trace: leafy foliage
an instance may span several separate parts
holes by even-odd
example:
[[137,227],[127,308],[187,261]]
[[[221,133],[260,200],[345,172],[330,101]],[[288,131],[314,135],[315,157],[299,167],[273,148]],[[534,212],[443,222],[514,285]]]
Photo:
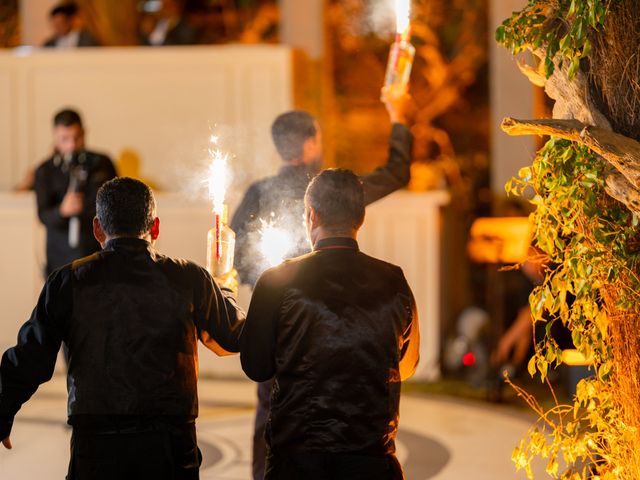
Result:
[[561,63],[565,59],[570,62],[569,79],[579,70],[581,59],[588,56],[592,48],[591,34],[598,31],[604,24],[610,0],[529,0],[527,6],[519,12],[515,12],[496,29],[495,39],[515,54],[528,49],[545,49],[545,57],[543,70],[548,78],[555,69],[554,58],[559,54]]
[[536,245],[549,258],[550,266],[543,283],[535,289],[530,298],[534,323],[543,323],[548,334],[538,344],[528,366],[531,375],[538,374],[544,382],[550,369],[562,363],[562,353],[555,340],[549,333],[554,322],[560,322],[571,331],[574,345],[585,358],[591,359],[595,373],[594,377],[580,382],[573,405],[559,405],[545,413],[535,399],[516,388],[540,416],[538,423],[514,451],[513,457],[518,468],[524,468],[531,479],[530,462],[536,454],[549,459],[548,473],[557,478],[559,465],[567,465],[560,478],[587,478],[592,469],[600,470],[603,478],[620,478],[620,464],[615,452],[624,450],[630,431],[614,400],[618,384],[611,381],[615,361],[609,336],[611,314],[635,313],[640,282],[635,273],[640,258],[637,227],[638,219],[621,204],[607,196],[604,190],[604,162],[583,146],[552,138],[540,151],[531,166],[521,169],[518,178],[511,181],[506,188],[509,193],[522,194],[529,189],[533,190],[532,202],[537,208],[532,215]]

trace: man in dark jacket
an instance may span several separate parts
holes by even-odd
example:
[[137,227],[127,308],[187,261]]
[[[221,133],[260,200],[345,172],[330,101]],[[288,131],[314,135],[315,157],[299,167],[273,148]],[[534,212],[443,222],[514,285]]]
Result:
[[92,231],[92,220],[95,215],[95,199],[98,188],[105,182],[116,176],[115,168],[108,156],[85,149],[84,130],[79,114],[75,110],[65,109],[60,111],[54,116],[53,131],[55,150],[53,156],[42,163],[35,172],[34,187],[39,218],[46,228],[46,253],[47,261],[45,271],[47,277],[56,269],[74,260],[91,254],[101,249]]
[[[284,258],[290,258],[309,252],[303,218],[304,208],[303,199],[306,188],[313,176],[319,172],[322,166],[322,136],[318,121],[305,111],[291,111],[278,116],[272,124],[272,139],[284,164],[276,175],[257,181],[250,186],[234,214],[230,225],[236,234],[235,262],[241,283],[253,285],[260,274],[270,266],[261,255],[259,250],[260,232],[263,222],[273,222],[275,227],[287,230],[291,238],[291,249],[285,253]],[[383,97],[392,125],[387,163],[374,171],[361,177],[364,186],[366,206],[403,187],[409,182],[412,144],[412,136],[407,126],[407,111],[410,99],[409,95],[392,95],[386,92]]]
[[[277,117],[272,126],[272,138],[284,164],[276,175],[259,181],[251,185],[233,216],[231,226],[236,234],[235,255],[235,265],[241,282],[253,286],[261,273],[271,266],[259,250],[262,228],[265,222],[286,231],[292,241],[287,251],[281,252],[284,258],[293,258],[310,251],[304,224],[304,193],[312,177],[321,170],[322,162],[322,137],[318,122],[305,111],[291,111]],[[394,95],[384,90],[383,97],[392,124],[387,164],[360,178],[363,182],[365,203],[367,205],[403,187],[409,182],[412,145],[412,136],[407,126],[407,112],[411,98],[407,94]],[[263,480],[265,454],[264,431],[267,414],[271,382],[264,382],[258,386],[258,401],[253,442],[253,480]]]
[[393,480],[402,478],[402,471],[394,455],[401,381],[412,375],[418,363],[419,341],[418,321],[413,296],[400,268],[360,253],[355,236],[364,219],[365,200],[361,182],[351,171],[325,170],[309,184],[305,197],[305,214],[307,230],[314,251],[265,271],[255,286],[241,341],[241,362],[245,373],[256,382],[274,378],[266,437],[269,450],[265,480],[284,479],[288,480],[341,479]]
[[43,45],[43,47],[52,48],[60,48],[93,47],[101,45],[86,29],[79,27],[79,9],[76,3],[71,1],[65,1],[55,6],[50,10],[49,17],[54,33]]
[[158,253],[152,246],[159,233],[159,221],[155,214],[155,202],[150,189],[139,181],[123,177],[111,181],[102,186],[97,195],[97,216],[93,223],[95,235],[104,250],[55,271],[48,279],[30,319],[20,329],[17,345],[6,351],[0,364],[0,438],[5,447],[11,448],[9,436],[15,414],[41,384],[51,378],[61,341],[67,345],[69,353],[68,376],[68,423],[73,426],[69,479],[197,479],[201,456],[196,443],[195,422],[198,412],[197,389],[197,339],[220,356],[238,351],[239,332],[245,315],[238,308],[231,292],[220,287],[204,269],[188,261],[171,259]]

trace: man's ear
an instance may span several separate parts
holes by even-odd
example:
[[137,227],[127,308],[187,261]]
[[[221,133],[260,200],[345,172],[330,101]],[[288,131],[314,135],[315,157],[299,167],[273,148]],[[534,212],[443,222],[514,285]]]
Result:
[[106,242],[106,240],[107,236],[101,226],[97,217],[93,217],[93,232],[94,236],[103,249]]
[[308,221],[311,228],[314,229],[320,226],[320,221],[319,217],[316,212],[312,207],[308,207]]
[[158,217],[156,217],[153,222],[150,232],[151,239],[155,241],[159,237],[160,231],[160,221]]

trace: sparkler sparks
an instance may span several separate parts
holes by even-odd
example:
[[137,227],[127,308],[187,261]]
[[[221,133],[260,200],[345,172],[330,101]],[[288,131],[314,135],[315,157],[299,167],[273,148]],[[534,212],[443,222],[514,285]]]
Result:
[[218,136],[213,134],[210,138],[211,147],[209,149],[211,160],[209,167],[207,183],[208,183],[209,196],[212,202],[215,220],[214,234],[215,261],[220,262],[223,254],[222,247],[222,227],[226,193],[231,181],[231,172],[228,163],[228,155],[218,148]]
[[287,231],[281,228],[276,227],[273,220],[266,221],[260,218],[261,223],[260,234],[260,238],[258,248],[268,264],[268,268],[278,265],[285,259],[285,255],[290,251],[293,245],[291,237]]
[[408,30],[410,25],[410,0],[394,0],[395,4],[396,24],[396,30],[398,34],[402,34]]
[[208,177],[208,182],[209,196],[212,202],[214,213],[222,216],[226,194],[227,189],[230,183],[231,177],[228,162],[228,155],[216,148],[209,150],[212,160],[209,166]]

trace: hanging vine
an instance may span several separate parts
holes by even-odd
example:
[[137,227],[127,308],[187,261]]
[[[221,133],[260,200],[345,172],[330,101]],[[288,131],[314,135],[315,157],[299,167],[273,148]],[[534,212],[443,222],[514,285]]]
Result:
[[[598,81],[585,82],[584,78],[595,73],[588,61],[594,44],[599,47],[598,57],[606,56],[605,48],[618,48],[607,34],[612,22],[623,21],[625,13],[636,7],[635,0],[530,0],[525,8],[515,13],[498,28],[495,39],[515,53],[529,49],[541,61],[537,68],[557,103],[553,114],[561,119],[557,121],[504,121],[503,128],[511,134],[543,133],[554,135],[538,153],[531,167],[523,168],[506,187],[508,193],[522,195],[527,192],[536,208],[531,217],[535,230],[535,244],[549,259],[549,268],[544,282],[530,296],[534,324],[544,325],[546,336],[536,344],[535,353],[528,363],[528,371],[545,382],[550,369],[560,365],[564,354],[550,333],[554,323],[559,322],[569,329],[576,349],[592,364],[593,377],[579,382],[572,404],[560,405],[545,411],[534,398],[516,386],[518,392],[539,415],[539,419],[512,453],[514,462],[532,478],[531,461],[538,456],[547,459],[547,473],[554,478],[573,479],[640,479],[640,279],[637,274],[640,263],[640,239],[637,210],[631,201],[638,189],[634,151],[640,145],[632,139],[608,131],[613,123],[595,108],[592,98],[605,98],[597,92]],[[613,151],[627,159],[627,166],[611,161]],[[640,31],[623,41],[635,42],[635,52],[640,45]],[[591,142],[594,137],[606,135],[611,142]],[[640,78],[631,75],[627,81],[637,84]],[[578,81],[592,89],[574,87]],[[571,92],[565,99],[558,92]],[[621,190],[611,188],[616,181]]]

